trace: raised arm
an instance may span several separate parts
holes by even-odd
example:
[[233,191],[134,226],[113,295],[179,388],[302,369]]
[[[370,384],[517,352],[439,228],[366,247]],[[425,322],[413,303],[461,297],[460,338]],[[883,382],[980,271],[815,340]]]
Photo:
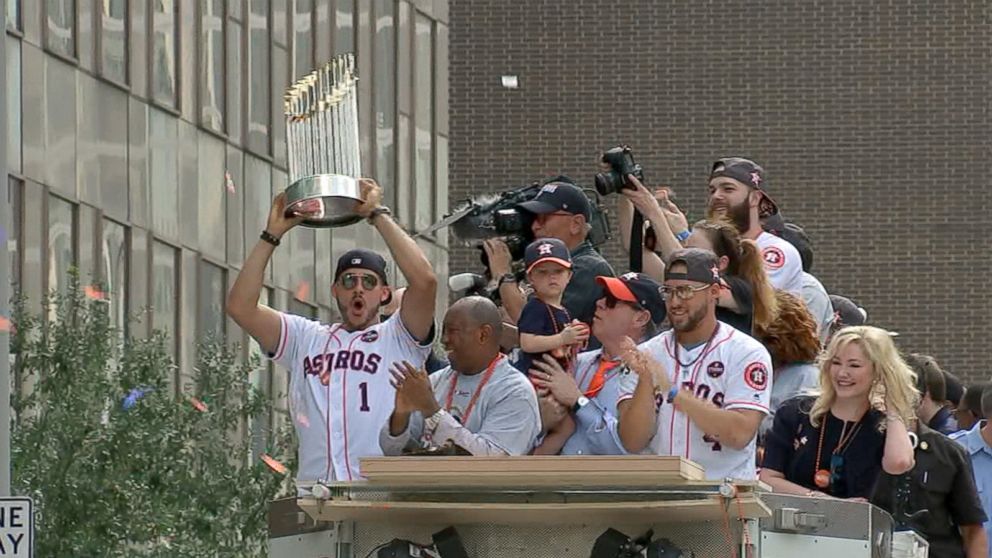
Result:
[[[434,322],[434,314],[437,286],[437,279],[431,263],[415,241],[387,214],[377,213],[372,217],[372,224],[383,238],[397,266],[407,281],[407,290],[401,302],[400,315],[407,330],[419,341],[423,342],[427,340]],[[358,215],[368,218],[380,206],[382,194],[381,187],[370,179],[361,179],[360,185],[363,199],[366,201],[355,210]]]
[[[226,312],[238,325],[256,340],[266,352],[275,352],[281,333],[281,323],[278,313],[263,305],[257,304],[263,285],[264,271],[276,246],[264,240],[259,240],[250,253],[236,279],[228,295],[226,306]],[[303,221],[303,218],[286,218],[284,214],[286,205],[284,192],[275,197],[271,208],[265,231],[278,240],[291,228]]]

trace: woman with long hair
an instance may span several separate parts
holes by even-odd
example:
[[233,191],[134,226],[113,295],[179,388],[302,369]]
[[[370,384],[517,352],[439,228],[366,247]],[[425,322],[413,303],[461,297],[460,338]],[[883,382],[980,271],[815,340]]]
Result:
[[794,398],[781,406],[767,435],[760,479],[776,492],[810,496],[825,496],[841,498],[868,498],[881,470],[896,476],[910,470],[914,465],[913,448],[906,425],[912,423],[919,395],[914,385],[914,374],[900,355],[888,332],[871,325],[843,328],[832,339],[819,364],[820,396]]
[[775,412],[785,401],[801,395],[813,395],[818,392],[820,372],[815,362],[822,347],[817,332],[817,323],[801,299],[785,291],[777,290],[775,294],[778,311],[778,318],[763,326],[756,325],[754,335],[767,349],[772,359],[773,369],[773,380],[770,398],[770,414],[762,421],[761,432],[763,434],[772,426]]

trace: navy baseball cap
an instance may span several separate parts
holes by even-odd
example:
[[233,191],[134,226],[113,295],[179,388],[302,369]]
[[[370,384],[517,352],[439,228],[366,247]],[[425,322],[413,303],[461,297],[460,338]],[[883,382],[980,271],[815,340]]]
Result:
[[761,166],[749,159],[738,157],[728,157],[715,161],[711,169],[710,180],[717,177],[726,177],[731,178],[762,192],[763,196],[771,207],[769,214],[779,213],[777,205],[767,192],[767,185],[765,179],[765,171]]
[[[719,284],[721,280],[719,272],[718,259],[713,251],[697,248],[685,248],[674,252],[667,263],[665,271],[665,280],[686,280],[709,284]],[[672,267],[679,262],[687,267],[685,272],[671,272]]]
[[527,246],[525,250],[525,266],[528,273],[535,265],[545,261],[552,261],[566,268],[571,268],[572,264],[570,252],[566,245],[560,240],[556,238],[542,238],[536,240]]
[[379,276],[385,286],[389,284],[386,275],[387,263],[383,257],[377,253],[370,250],[360,249],[349,250],[338,259],[334,279],[335,283],[339,278],[347,269],[354,268],[366,269],[375,273]]
[[591,217],[591,206],[589,200],[582,190],[573,184],[561,181],[556,181],[543,185],[534,199],[521,203],[517,207],[538,215],[561,211],[575,215],[584,215],[588,221]]
[[803,228],[797,224],[784,219],[781,214],[772,214],[763,220],[762,225],[763,230],[781,238],[793,245],[799,253],[802,264],[803,271],[810,272],[813,262],[813,253],[812,244],[809,237]]
[[835,313],[834,323],[834,327],[859,326],[864,325],[867,321],[867,312],[861,307],[848,298],[842,296],[830,294],[829,297]]
[[652,321],[657,324],[663,321],[666,315],[666,310],[663,297],[661,293],[661,285],[651,278],[641,273],[629,272],[618,277],[602,276],[597,276],[596,281],[608,292],[614,297],[619,300],[636,304],[641,308],[650,312]]

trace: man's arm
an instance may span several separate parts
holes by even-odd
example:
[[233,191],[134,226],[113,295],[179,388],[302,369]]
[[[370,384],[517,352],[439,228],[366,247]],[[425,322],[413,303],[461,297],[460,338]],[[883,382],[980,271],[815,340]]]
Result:
[[656,422],[657,414],[654,384],[648,375],[639,375],[632,373],[628,373],[637,379],[637,385],[631,397],[619,401],[618,406],[619,419],[618,428],[619,437],[624,448],[631,453],[637,453],[643,450],[655,435],[657,428]]
[[[431,263],[417,244],[392,218],[383,213],[373,218],[372,223],[384,240],[397,266],[407,281],[408,286],[401,303],[400,316],[404,325],[412,336],[420,342],[427,341],[434,323],[434,314],[437,286],[437,279]],[[364,203],[355,211],[365,218],[380,205],[381,189],[373,180],[361,179],[361,186]]]
[[[486,239],[482,245],[489,262],[489,269],[491,277],[498,281],[502,276],[512,273],[512,257],[506,244],[502,239]],[[523,308],[527,300],[516,281],[499,284],[498,289],[502,305],[510,319],[516,324],[519,319]]]
[[[281,321],[278,313],[268,307],[259,305],[258,301],[263,285],[264,271],[276,246],[259,239],[244,263],[228,295],[226,306],[226,312],[237,324],[257,341],[264,351],[271,353],[275,351],[279,342],[281,331]],[[291,228],[301,222],[303,218],[289,218],[284,217],[285,207],[285,193],[280,193],[273,201],[265,230],[278,240]]]
[[756,435],[759,426],[765,414],[760,411],[749,409],[720,409],[708,401],[696,398],[692,393],[685,390],[680,390],[673,402],[677,409],[682,412],[702,431],[718,440],[722,444],[735,449],[744,449]]
[[487,413],[478,432],[474,434],[450,415],[444,411],[433,436],[435,443],[442,443],[449,439],[475,456],[526,455],[531,449],[540,429],[540,420],[536,396],[532,387],[520,375],[520,382],[496,401],[486,405]]
[[584,431],[585,439],[589,442],[594,455],[624,455],[628,453],[620,438],[618,429],[619,425],[618,418],[600,404],[597,400],[593,399],[575,413],[576,431]]
[[973,525],[961,525],[960,530],[964,544],[965,556],[968,558],[988,558],[988,544],[987,535],[982,524]]
[[[403,414],[400,421],[395,412],[379,431],[379,445],[384,455],[389,456],[401,455],[405,448],[416,446],[423,432],[423,416],[418,412]],[[395,426],[401,427],[394,431]]]

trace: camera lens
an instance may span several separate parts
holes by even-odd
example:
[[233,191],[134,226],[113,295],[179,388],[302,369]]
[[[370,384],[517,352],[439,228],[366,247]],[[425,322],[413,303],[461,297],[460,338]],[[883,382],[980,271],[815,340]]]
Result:
[[599,173],[595,175],[595,187],[598,193],[602,196],[606,196],[610,194],[619,192],[623,186],[623,181],[621,176],[616,172],[611,170],[607,172]]

